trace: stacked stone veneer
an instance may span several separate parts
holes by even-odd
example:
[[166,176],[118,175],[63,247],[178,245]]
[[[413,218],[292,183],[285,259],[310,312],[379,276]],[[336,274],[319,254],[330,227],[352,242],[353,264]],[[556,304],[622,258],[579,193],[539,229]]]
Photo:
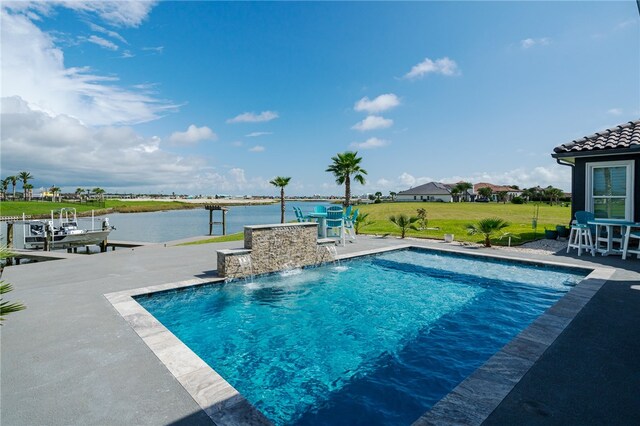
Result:
[[[333,260],[331,253],[322,246],[336,243],[332,240],[317,240],[317,223],[304,223],[244,226],[244,249],[228,250],[218,250],[217,255],[217,267],[218,275],[230,278],[237,278],[252,274],[262,274],[281,270],[313,265]],[[251,271],[242,266],[240,256],[250,256],[251,262]]]

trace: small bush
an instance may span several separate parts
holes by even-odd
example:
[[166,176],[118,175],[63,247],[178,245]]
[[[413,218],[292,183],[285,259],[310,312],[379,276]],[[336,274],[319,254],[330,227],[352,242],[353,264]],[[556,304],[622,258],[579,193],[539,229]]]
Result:
[[516,204],[522,204],[524,203],[524,199],[521,197],[515,196],[511,201],[511,203]]

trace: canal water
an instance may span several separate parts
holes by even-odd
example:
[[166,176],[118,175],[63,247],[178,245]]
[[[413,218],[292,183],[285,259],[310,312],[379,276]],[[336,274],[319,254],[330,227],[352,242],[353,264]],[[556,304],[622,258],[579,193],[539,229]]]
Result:
[[[165,242],[197,236],[207,236],[209,231],[209,212],[203,208],[176,210],[142,213],[112,213],[105,216],[109,218],[110,224],[116,228],[109,234],[109,240],[122,241],[149,242]],[[245,225],[254,225],[280,223],[280,203],[268,205],[240,206],[230,206],[226,216],[227,234],[235,233],[243,231]],[[286,202],[285,221],[295,221],[294,206],[299,207],[305,213],[311,212],[316,205],[330,206],[325,202]],[[20,248],[23,235],[21,226],[16,225],[15,234],[15,247]],[[79,226],[84,229],[92,229],[91,218],[78,218]],[[6,243],[6,223],[2,222],[0,226],[0,239]],[[104,216],[95,216],[93,227],[100,228]],[[222,211],[214,211],[213,220],[218,222],[222,221]],[[222,225],[214,225],[213,235],[222,235]]]

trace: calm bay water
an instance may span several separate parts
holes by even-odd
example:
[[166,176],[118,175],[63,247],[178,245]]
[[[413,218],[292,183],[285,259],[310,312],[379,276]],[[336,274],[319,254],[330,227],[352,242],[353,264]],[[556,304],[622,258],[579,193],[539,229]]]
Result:
[[[176,240],[190,237],[208,235],[209,212],[202,208],[186,210],[178,210],[143,213],[114,213],[107,215],[110,224],[116,228],[109,236],[110,240],[150,242],[162,242]],[[245,225],[280,223],[280,203],[269,205],[243,206],[230,206],[226,216],[227,220],[227,234],[242,232]],[[286,202],[285,221],[296,220],[293,210],[294,206],[301,208],[303,212],[311,212],[316,205],[322,205],[329,206],[329,203],[309,202]],[[222,225],[214,225],[213,235],[222,235]],[[222,213],[219,211],[214,211],[214,221],[222,221]],[[97,221],[97,226],[101,223]]]

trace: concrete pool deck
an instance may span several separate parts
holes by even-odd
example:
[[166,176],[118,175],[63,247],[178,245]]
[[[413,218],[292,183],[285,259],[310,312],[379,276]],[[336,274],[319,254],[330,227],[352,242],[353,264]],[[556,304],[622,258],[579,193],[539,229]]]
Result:
[[[175,282],[216,278],[215,250],[240,247],[240,242],[193,246],[153,245],[61,260],[5,268],[2,280],[13,283],[15,290],[7,295],[7,300],[24,302],[29,309],[8,316],[0,331],[1,357],[0,423],[4,425],[61,424],[212,424],[207,415],[107,300],[104,294]],[[508,252],[514,258],[561,262],[577,266],[616,268],[615,273],[585,306],[487,419],[484,424],[579,424],[598,423],[619,424],[640,423],[640,326],[640,261],[633,259],[623,261],[618,257],[565,256],[562,252],[550,256]],[[357,243],[337,248],[340,254],[411,244],[431,248],[455,247],[460,252],[506,254],[503,250],[467,248],[435,242],[388,238],[360,237]],[[448,424],[444,417],[439,423]]]

